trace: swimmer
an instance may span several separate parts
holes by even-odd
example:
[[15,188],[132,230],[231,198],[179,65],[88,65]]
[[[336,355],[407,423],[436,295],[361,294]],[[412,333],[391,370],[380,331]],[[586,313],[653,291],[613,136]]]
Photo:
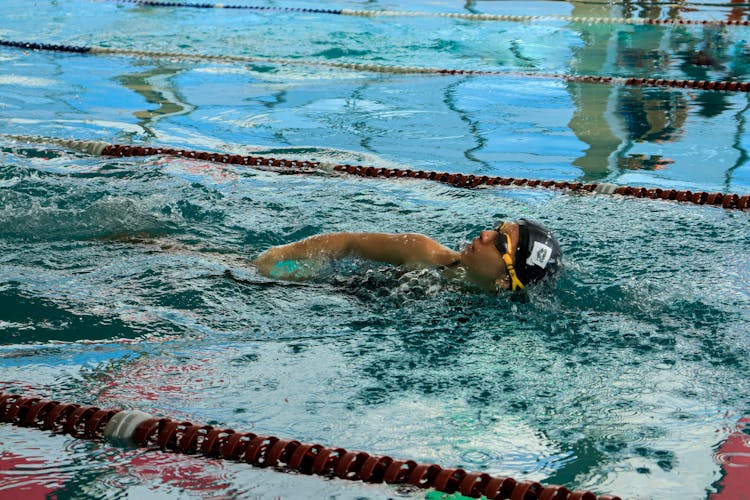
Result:
[[436,268],[442,270],[447,277],[467,281],[487,291],[507,290],[522,291],[528,286],[553,277],[559,270],[562,253],[558,242],[548,230],[538,223],[523,218],[517,221],[502,223],[492,230],[484,230],[459,253],[422,234],[351,233],[347,232],[316,235],[291,243],[270,248],[258,256],[254,262],[260,274],[274,278],[297,279],[306,277],[297,273],[303,261],[324,262],[349,257],[415,268]]

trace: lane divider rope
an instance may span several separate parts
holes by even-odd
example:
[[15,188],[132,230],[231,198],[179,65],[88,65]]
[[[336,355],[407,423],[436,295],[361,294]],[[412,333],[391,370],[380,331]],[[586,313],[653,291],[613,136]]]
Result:
[[237,9],[272,12],[309,13],[338,15],[362,17],[422,17],[447,18],[476,21],[532,22],[541,21],[564,21],[583,24],[620,24],[670,26],[675,25],[750,26],[750,20],[708,20],[674,19],[633,18],[617,17],[591,17],[556,15],[515,15],[493,14],[459,13],[412,11],[376,10],[330,9],[242,5],[155,1],[145,0],[116,0],[121,3],[128,3],[146,7],[200,8],[205,9]]
[[742,210],[750,210],[750,195],[713,192],[622,186],[611,183],[588,183],[517,178],[391,168],[383,168],[346,164],[326,164],[319,162],[283,159],[170,148],[121,145],[100,142],[22,135],[0,134],[5,137],[22,142],[52,144],[93,155],[120,157],[131,157],[161,155],[169,155],[218,163],[251,166],[258,169],[270,170],[288,174],[311,174],[327,169],[344,174],[366,177],[372,177],[428,180],[468,189],[484,186],[525,187],[551,189],[583,194],[614,194],[629,197],[681,202]]
[[412,460],[396,460],[390,457],[332,447],[267,436],[158,417],[136,410],[102,409],[98,407],[44,400],[34,397],[0,393],[0,421],[23,427],[33,427],[52,432],[69,434],[77,438],[96,440],[104,439],[113,444],[141,447],[248,463],[258,467],[274,467],[294,470],[307,475],[317,475],[370,483],[409,484],[425,489],[430,488],[450,494],[457,492],[472,498],[532,500],[620,500],[617,496],[597,495],[589,491],[571,491],[563,486],[551,485],[545,486],[535,481],[518,481],[509,477],[499,477],[479,472],[468,472],[461,468],[445,468],[435,464],[420,464]]
[[487,70],[472,70],[393,66],[358,63],[350,63],[282,58],[267,58],[247,56],[218,55],[123,49],[95,46],[77,46],[6,40],[0,39],[0,46],[39,51],[48,51],[100,55],[112,55],[139,58],[162,58],[182,60],[195,60],[234,63],[257,63],[283,65],[318,67],[366,72],[393,74],[413,74],[447,76],[454,75],[498,76],[548,79],[556,79],[568,82],[602,84],[641,87],[652,87],[692,89],[750,93],[750,82],[730,81],[716,81],[652,78],[618,77],[499,71]]

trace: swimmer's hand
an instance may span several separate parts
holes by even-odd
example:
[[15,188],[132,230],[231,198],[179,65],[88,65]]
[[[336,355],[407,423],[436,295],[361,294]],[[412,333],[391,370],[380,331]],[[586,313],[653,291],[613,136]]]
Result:
[[297,260],[295,259],[281,260],[275,262],[266,256],[263,260],[259,257],[256,262],[259,273],[270,278],[295,281],[301,281],[311,279],[318,275],[326,263],[322,261],[318,261],[302,259]]
[[285,252],[284,249],[287,245],[273,247],[260,254],[253,262],[256,266],[259,273],[262,275],[269,277],[278,277],[273,275],[277,273],[276,265],[285,262],[294,262],[294,257],[285,255],[289,252]]
[[276,263],[270,269],[267,275],[271,278],[294,281],[303,281],[311,279],[319,275],[325,263],[320,261],[302,260],[285,260]]
[[298,281],[312,278],[317,274],[327,259],[318,258],[314,260],[309,258],[314,256],[305,252],[300,252],[298,248],[294,248],[294,244],[273,247],[264,252],[256,258],[254,262],[260,274],[271,278]]

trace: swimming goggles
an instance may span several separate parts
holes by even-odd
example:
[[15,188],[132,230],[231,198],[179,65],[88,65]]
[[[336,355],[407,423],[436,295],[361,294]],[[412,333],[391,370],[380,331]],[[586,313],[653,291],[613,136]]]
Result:
[[495,240],[495,246],[502,256],[502,258],[505,263],[507,272],[511,282],[511,287],[512,291],[523,290],[524,286],[517,276],[510,253],[510,249],[512,245],[510,235],[502,231],[506,227],[506,222],[501,222],[494,230],[498,233],[498,237]]

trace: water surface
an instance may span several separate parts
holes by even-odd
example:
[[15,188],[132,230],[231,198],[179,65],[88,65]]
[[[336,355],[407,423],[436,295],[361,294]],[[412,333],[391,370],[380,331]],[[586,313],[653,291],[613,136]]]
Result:
[[[67,401],[137,409],[187,420],[632,497],[705,498],[722,475],[713,454],[740,417],[750,412],[746,380],[750,325],[750,226],[746,213],[671,203],[515,189],[464,190],[422,182],[349,178],[331,175],[289,176],[174,158],[97,158],[42,144],[26,144],[2,137],[0,148],[0,389]],[[84,56],[3,49],[0,53],[0,118],[2,132],[249,153],[340,162],[546,179],[591,181],[697,190],[750,193],[746,94],[572,84],[549,78],[384,75],[293,67]],[[578,74],[747,80],[747,28],[592,26],[563,22],[485,23],[429,18],[361,18],[216,10],[152,9],[112,2],[9,3],[0,30],[3,39],[400,65]],[[267,247],[325,231],[421,231],[456,249],[499,219],[536,218],[557,232],[565,253],[565,267],[555,289],[538,290],[527,303],[451,289],[434,272],[401,272],[387,267],[346,260],[301,285],[262,278],[248,262]],[[381,497],[424,493],[292,475],[139,450],[128,451],[8,426],[2,432],[5,485],[64,496],[269,496]],[[570,2],[468,2],[463,11],[708,18],[736,15],[726,7],[706,6],[694,11],[650,10],[636,1],[621,7]],[[443,2],[295,3],[291,6],[457,11],[459,7]],[[712,64],[696,64],[695,52],[710,54]]]

